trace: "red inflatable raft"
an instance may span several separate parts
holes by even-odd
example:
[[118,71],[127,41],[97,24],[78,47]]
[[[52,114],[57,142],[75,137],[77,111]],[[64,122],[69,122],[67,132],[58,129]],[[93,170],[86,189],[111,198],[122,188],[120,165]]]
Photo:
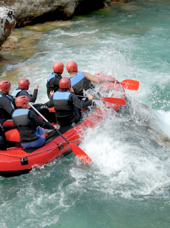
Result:
[[[57,158],[57,157],[66,155],[72,152],[71,147],[68,141],[72,144],[78,145],[83,139],[83,136],[87,128],[91,128],[95,127],[98,123],[107,118],[107,110],[110,109],[117,111],[121,105],[125,105],[126,104],[124,100],[125,96],[125,93],[122,85],[119,83],[117,89],[123,91],[121,97],[117,98],[113,97],[109,97],[108,100],[104,98],[105,99],[99,98],[105,102],[102,108],[97,108],[93,111],[90,111],[81,123],[74,127],[70,126],[67,126],[59,129],[60,133],[59,135],[57,131],[51,131],[50,133],[46,133],[46,140],[45,145],[40,148],[32,149],[25,149],[21,147],[19,140],[19,134],[16,129],[12,129],[6,132],[6,136],[9,146],[6,150],[0,150],[0,175],[6,177],[14,176],[29,172],[32,169],[46,164]],[[108,88],[113,90],[115,83],[107,83],[107,86],[102,88]],[[9,123],[10,122],[6,122],[5,124]],[[63,139],[66,138],[67,140]]]

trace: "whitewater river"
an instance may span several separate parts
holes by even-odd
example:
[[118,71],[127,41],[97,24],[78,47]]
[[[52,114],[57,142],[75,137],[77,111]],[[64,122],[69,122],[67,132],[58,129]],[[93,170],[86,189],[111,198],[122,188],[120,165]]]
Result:
[[[140,81],[139,91],[126,90],[127,97],[132,104],[120,113],[112,113],[107,120],[93,129],[89,129],[83,141],[79,146],[93,159],[91,165],[85,165],[72,154],[62,159],[54,161],[50,165],[22,176],[7,178],[0,177],[0,228],[7,228],[41,227],[74,228],[168,228],[170,224],[170,98],[169,84],[170,80],[170,0],[137,0],[127,4],[115,4],[110,8],[97,11],[85,16],[76,17],[66,26],[43,32],[41,36],[37,37],[36,53],[28,59],[7,65],[1,77],[7,77],[9,71],[18,72],[14,75],[12,89],[16,88],[18,77],[27,77],[31,80],[30,93],[35,82],[40,84],[38,102],[43,102],[47,101],[45,84],[48,76],[52,71],[52,66],[55,61],[61,61],[65,64],[70,61],[76,61],[81,71],[111,75],[121,81],[125,79],[132,79]],[[21,29],[22,33],[28,33],[28,30]],[[63,75],[69,76],[65,69]]]

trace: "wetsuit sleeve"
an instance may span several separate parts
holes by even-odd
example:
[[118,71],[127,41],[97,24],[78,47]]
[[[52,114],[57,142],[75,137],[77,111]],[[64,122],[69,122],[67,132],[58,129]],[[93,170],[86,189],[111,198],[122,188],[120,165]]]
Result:
[[30,110],[29,115],[28,115],[30,119],[31,119],[35,122],[40,126],[47,129],[54,129],[54,128],[50,123],[46,122],[45,121],[40,119],[34,111]]
[[89,101],[85,102],[79,99],[75,94],[71,93],[70,97],[69,98],[73,103],[74,105],[81,109],[85,109],[92,104],[92,100],[87,100]]
[[33,95],[28,93],[27,91],[23,90],[19,93],[19,96],[24,95],[29,97],[30,101],[31,102],[35,102],[37,98],[38,93],[38,89],[34,89]]
[[49,108],[54,106],[53,103],[53,97],[51,97],[49,101],[46,103],[44,103],[48,106],[46,107],[50,107]]
[[28,95],[32,98],[30,98],[30,102],[35,102],[37,98],[38,93],[38,89],[34,89],[33,95],[29,95],[31,94]]

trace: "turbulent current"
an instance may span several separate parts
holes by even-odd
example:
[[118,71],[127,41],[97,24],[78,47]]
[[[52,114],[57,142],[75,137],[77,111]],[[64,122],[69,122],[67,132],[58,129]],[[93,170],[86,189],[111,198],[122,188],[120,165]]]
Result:
[[[36,53],[29,58],[19,63],[8,64],[1,77],[9,79],[8,72],[16,72],[13,77],[12,90],[17,87],[18,78],[25,77],[30,79],[30,93],[35,83],[39,84],[38,102],[47,102],[46,87],[46,81],[48,76],[52,71],[53,62],[60,61],[65,65],[70,61],[77,61],[80,71],[110,75],[120,81],[128,78],[140,81],[139,91],[125,90],[128,99],[127,106],[121,108],[120,112],[112,112],[106,120],[98,125],[93,129],[88,129],[83,141],[79,146],[92,158],[92,163],[87,165],[78,160],[73,153],[66,157],[56,160],[48,165],[32,171],[28,174],[16,177],[8,178],[0,177],[0,227],[5,228],[43,227],[72,228],[168,228],[170,223],[170,93],[169,86],[170,80],[170,28],[170,0],[137,0],[129,3],[113,4],[111,7],[96,11],[91,14],[79,17],[74,17],[67,26],[45,31],[36,39]],[[19,29],[23,34],[31,32],[23,28]],[[65,68],[63,75],[69,76]]]

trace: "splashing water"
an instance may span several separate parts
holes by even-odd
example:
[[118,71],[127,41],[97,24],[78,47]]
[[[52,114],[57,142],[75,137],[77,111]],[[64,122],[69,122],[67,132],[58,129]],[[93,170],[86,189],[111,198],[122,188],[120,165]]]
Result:
[[[135,1],[128,4],[114,4],[111,8],[97,11],[82,18],[77,17],[73,18],[71,27],[59,28],[45,32],[39,38],[37,44],[38,52],[26,61],[15,65],[9,66],[2,76],[6,76],[8,71],[19,69],[11,89],[16,89],[18,78],[25,76],[31,80],[31,87],[35,83],[39,83],[40,87],[38,97],[38,102],[47,102],[46,89],[46,81],[48,76],[52,71],[53,62],[62,61],[65,65],[70,61],[77,61],[80,71],[110,75],[120,81],[128,78],[140,81],[139,91],[126,90],[127,100],[127,107],[122,107],[119,112],[110,112],[107,120],[98,124],[94,129],[88,129],[83,142],[79,145],[92,159],[92,163],[88,166],[84,164],[72,154],[60,160],[56,160],[47,166],[33,171],[27,175],[6,179],[1,177],[0,193],[0,223],[2,227],[12,227],[15,220],[15,227],[91,227],[95,228],[112,227],[168,227],[169,222],[170,177],[170,128],[169,124],[170,120],[169,91],[168,86],[169,80],[169,25],[170,21],[169,16],[170,9],[168,1],[141,1]],[[97,105],[103,106],[102,101],[97,101]],[[64,70],[63,76],[68,76],[68,73]],[[96,92],[100,92],[100,87],[96,87]],[[115,96],[121,96],[115,92]]]

